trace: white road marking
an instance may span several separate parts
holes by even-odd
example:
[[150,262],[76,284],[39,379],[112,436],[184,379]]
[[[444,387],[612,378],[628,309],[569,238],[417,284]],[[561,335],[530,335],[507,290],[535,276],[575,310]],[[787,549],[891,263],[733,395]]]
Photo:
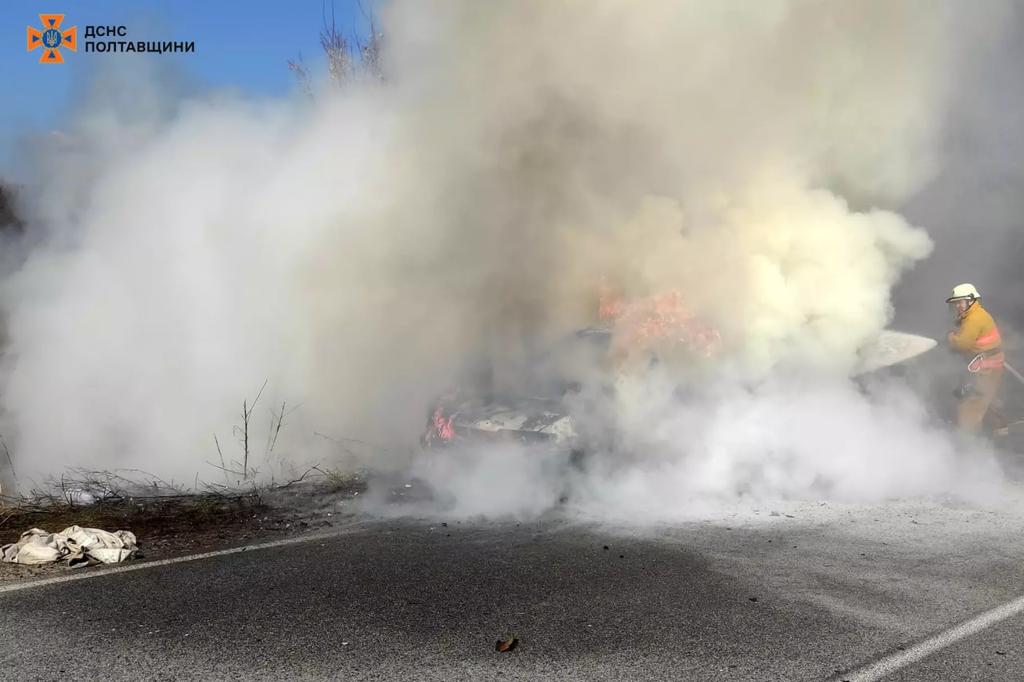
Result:
[[54,577],[13,583],[5,585],[0,584],[0,594],[13,592],[56,584],[107,576],[173,564],[189,562],[209,558],[292,545],[302,543],[328,539],[349,534],[365,527],[366,523],[356,522],[350,525],[325,533],[296,536],[274,541],[165,559],[127,564],[109,568],[99,568],[92,570],[78,569],[84,571]]
[[852,682],[872,682],[921,660],[928,656],[1024,611],[1024,597],[1019,597],[929,638],[909,648],[873,662],[850,673],[837,676],[835,678]]

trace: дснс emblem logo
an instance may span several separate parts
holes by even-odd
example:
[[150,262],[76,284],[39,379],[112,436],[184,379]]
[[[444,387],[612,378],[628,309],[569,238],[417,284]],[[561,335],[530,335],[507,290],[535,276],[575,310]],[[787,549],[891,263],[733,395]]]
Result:
[[31,26],[27,27],[27,50],[31,51],[41,47],[44,51],[38,63],[63,63],[64,59],[60,51],[62,47],[72,51],[77,51],[77,25],[61,32],[60,27],[64,19],[65,14],[39,14],[44,29],[40,30]]

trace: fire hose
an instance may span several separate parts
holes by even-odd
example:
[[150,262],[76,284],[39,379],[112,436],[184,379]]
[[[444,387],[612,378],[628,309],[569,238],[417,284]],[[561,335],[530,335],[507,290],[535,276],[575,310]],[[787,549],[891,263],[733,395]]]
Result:
[[1004,368],[1022,384],[1024,384],[1024,376],[1019,372],[1009,363],[1004,361]]

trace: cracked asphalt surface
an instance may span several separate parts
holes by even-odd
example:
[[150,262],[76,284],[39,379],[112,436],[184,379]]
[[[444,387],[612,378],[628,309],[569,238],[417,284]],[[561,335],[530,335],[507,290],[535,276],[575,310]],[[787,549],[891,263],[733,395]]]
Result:
[[[359,520],[337,535],[296,544],[0,593],[0,661],[5,679],[344,679],[375,680],[584,679],[817,680],[835,677],[1024,593],[1020,515],[929,504],[895,506],[844,508],[804,505],[785,510],[791,515],[746,511],[730,517],[643,529],[608,528],[556,516],[528,523],[443,522],[437,519]],[[899,680],[1024,679],[1024,620],[1022,616],[977,634],[891,676]],[[494,642],[508,632],[521,640],[515,652],[497,654]]]

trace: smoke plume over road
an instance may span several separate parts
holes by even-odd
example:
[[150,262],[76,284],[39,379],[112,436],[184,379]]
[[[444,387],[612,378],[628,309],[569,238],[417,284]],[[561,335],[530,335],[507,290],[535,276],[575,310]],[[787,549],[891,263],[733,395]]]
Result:
[[[23,468],[41,474],[68,466],[135,467],[189,481],[218,457],[213,435],[235,460],[241,408],[268,381],[253,416],[253,459],[266,473],[282,462],[323,461],[331,444],[313,431],[387,444],[400,454],[374,450],[361,464],[397,465],[418,436],[432,395],[468,360],[489,366],[497,388],[514,387],[532,348],[595,320],[602,282],[633,298],[681,291],[690,310],[721,332],[722,348],[714,363],[700,365],[698,397],[680,405],[664,377],[620,378],[614,397],[579,418],[617,426],[618,439],[599,448],[595,475],[572,485],[597,502],[609,497],[671,507],[693,495],[836,495],[852,499],[945,491],[960,474],[952,442],[930,425],[918,401],[898,386],[859,391],[846,381],[859,349],[892,321],[892,287],[934,249],[927,224],[913,225],[897,210],[942,172],[944,124],[975,42],[995,41],[1010,12],[997,3],[859,2],[451,2],[396,1],[382,6],[385,80],[354,79],[337,91],[322,89],[314,100],[248,101],[221,95],[177,99],[150,73],[98,74],[89,104],[46,155],[30,189],[30,217],[38,238],[1,287],[10,343],[2,359],[2,429]],[[558,497],[544,463],[523,463],[515,482],[486,472],[488,454],[464,464],[431,464],[440,482],[476,492],[474,511],[506,498],[515,513],[542,508]],[[290,416],[270,457],[262,440],[282,402]],[[489,480],[523,495],[481,495]],[[118,94],[131,85],[134,107],[120,107]]]

